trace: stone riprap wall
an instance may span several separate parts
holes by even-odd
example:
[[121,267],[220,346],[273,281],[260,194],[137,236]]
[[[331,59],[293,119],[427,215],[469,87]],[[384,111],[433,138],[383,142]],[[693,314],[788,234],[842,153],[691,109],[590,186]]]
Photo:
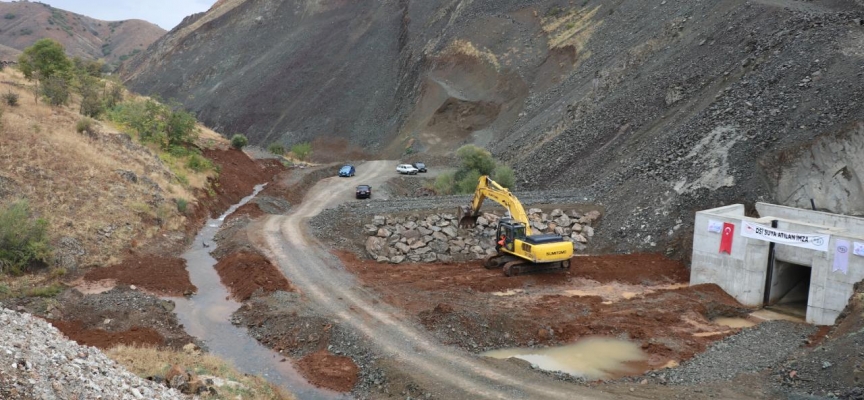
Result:
[[[452,213],[440,213],[428,215],[392,216],[375,215],[370,222],[364,225],[364,231],[368,236],[365,242],[366,253],[372,258],[385,263],[419,262],[446,262],[482,259],[495,253],[495,237],[498,220],[503,216],[492,213],[484,213],[479,217],[475,228],[459,229],[459,216]],[[556,233],[572,241],[577,252],[586,250],[589,242],[594,235],[594,227],[600,221],[601,213],[595,210],[584,213],[555,209],[548,213],[538,208],[528,209],[529,220],[533,234],[542,233]]]

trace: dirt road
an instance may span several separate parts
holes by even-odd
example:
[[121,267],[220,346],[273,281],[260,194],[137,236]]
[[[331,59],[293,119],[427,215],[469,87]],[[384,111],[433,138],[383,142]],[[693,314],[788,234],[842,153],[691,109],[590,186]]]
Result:
[[341,324],[363,334],[382,356],[394,359],[404,372],[440,398],[530,398],[567,399],[612,397],[590,389],[564,383],[536,373],[526,373],[524,368],[514,364],[494,362],[468,354],[457,349],[441,345],[420,327],[416,326],[400,311],[387,305],[362,287],[352,274],[348,273],[337,259],[305,232],[305,220],[324,209],[353,198],[353,186],[361,181],[376,186],[395,175],[395,161],[371,161],[358,166],[358,176],[353,180],[330,178],[322,180],[308,192],[301,206],[288,216],[269,216],[260,243],[265,243],[267,248],[262,250],[277,263],[285,275],[312,302],[311,306]]

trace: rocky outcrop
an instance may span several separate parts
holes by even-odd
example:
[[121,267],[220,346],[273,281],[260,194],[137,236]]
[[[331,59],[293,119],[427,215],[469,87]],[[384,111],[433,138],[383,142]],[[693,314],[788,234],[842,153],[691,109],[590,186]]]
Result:
[[[465,229],[458,227],[459,219],[456,215],[447,213],[437,213],[422,217],[415,215],[407,217],[392,217],[377,215],[364,227],[364,231],[368,236],[365,242],[365,248],[368,255],[379,262],[399,263],[408,262],[448,262],[481,259],[496,253],[495,246],[496,227],[501,216],[493,213],[484,213],[478,217],[476,227]],[[594,228],[601,216],[600,212],[595,210],[584,213],[554,209],[547,213],[538,208],[528,209],[529,221],[533,233],[552,233],[560,235],[573,243],[575,251],[584,251],[594,234]]]

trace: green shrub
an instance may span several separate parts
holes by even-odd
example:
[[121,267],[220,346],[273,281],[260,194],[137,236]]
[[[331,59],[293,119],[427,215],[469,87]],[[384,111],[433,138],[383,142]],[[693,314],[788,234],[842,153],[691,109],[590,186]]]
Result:
[[305,142],[296,144],[291,147],[291,153],[298,159],[302,161],[306,161],[310,157],[312,153],[312,145],[308,142]]
[[509,189],[513,189],[515,185],[515,174],[512,168],[506,165],[501,164],[496,167],[492,176],[495,181],[502,186]]
[[5,14],[4,18],[8,20],[15,19],[16,17],[17,16],[13,13],[9,13]]
[[212,169],[213,165],[211,161],[201,155],[192,153],[187,157],[186,167],[196,172],[201,172]]
[[95,121],[90,118],[86,117],[80,119],[76,124],[76,131],[80,134],[86,134],[92,137],[96,132]]
[[40,287],[33,288],[27,291],[26,294],[27,297],[44,297],[42,298],[54,297],[61,293],[64,289],[64,286],[61,284],[52,284],[52,285]]
[[454,173],[441,173],[436,179],[433,185],[433,189],[437,195],[448,195],[453,193],[455,185],[455,180]]
[[176,199],[176,203],[178,212],[185,214],[187,210],[188,206],[188,204],[187,200],[183,199]]
[[277,143],[271,143],[267,148],[268,151],[273,154],[278,155],[284,155],[285,151],[285,147]]
[[9,91],[3,95],[3,98],[7,105],[12,106],[17,106],[19,103],[19,98],[20,96],[16,93]]
[[70,90],[68,80],[59,76],[53,76],[43,80],[41,90],[42,94],[51,106],[57,106],[65,105],[68,103],[70,96]]
[[0,208],[0,272],[9,273],[16,273],[27,270],[36,262],[49,263],[52,253],[47,235],[48,222],[43,219],[32,218],[28,202],[22,200],[12,203]]
[[478,185],[479,179],[482,175],[479,171],[475,170],[471,170],[466,172],[456,184],[456,193],[473,193]]
[[235,134],[231,139],[231,145],[236,149],[241,149],[247,145],[248,144],[248,140],[245,135],[239,134]]

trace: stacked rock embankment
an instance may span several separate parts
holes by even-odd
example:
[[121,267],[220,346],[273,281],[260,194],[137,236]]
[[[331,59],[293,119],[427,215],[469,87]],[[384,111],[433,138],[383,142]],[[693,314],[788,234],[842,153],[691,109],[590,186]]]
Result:
[[[476,226],[472,228],[459,228],[459,216],[451,213],[438,213],[427,215],[394,216],[375,215],[364,227],[364,231],[368,236],[365,242],[365,248],[368,255],[379,262],[386,263],[421,262],[446,262],[476,260],[495,254],[495,238],[497,224],[502,215],[487,212],[478,217]],[[543,233],[552,233],[560,235],[574,243],[575,251],[586,251],[589,242],[594,236],[594,228],[601,218],[601,212],[594,210],[584,213],[573,210],[567,211],[555,209],[548,213],[538,208],[532,208],[527,211],[532,234]]]

